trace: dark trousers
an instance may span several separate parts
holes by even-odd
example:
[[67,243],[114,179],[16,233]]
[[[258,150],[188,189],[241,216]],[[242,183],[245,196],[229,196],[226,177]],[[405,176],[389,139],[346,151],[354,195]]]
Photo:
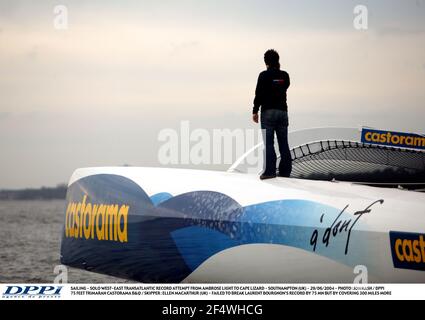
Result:
[[288,142],[288,115],[286,111],[275,109],[268,109],[261,113],[261,126],[263,134],[263,138],[265,147],[265,169],[263,174],[272,176],[276,174],[276,163],[277,159],[274,144],[274,136],[276,133],[281,158],[279,165],[279,175],[282,176],[289,177],[292,169],[292,162]]

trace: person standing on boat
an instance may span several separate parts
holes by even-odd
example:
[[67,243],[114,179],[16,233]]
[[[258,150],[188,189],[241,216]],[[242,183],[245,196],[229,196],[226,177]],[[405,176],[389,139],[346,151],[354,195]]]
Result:
[[[266,179],[275,178],[277,174],[282,177],[289,177],[292,169],[292,162],[288,142],[288,121],[287,90],[290,85],[290,79],[288,73],[280,69],[279,56],[277,51],[270,49],[264,53],[264,59],[267,69],[259,74],[255,94],[254,104],[252,117],[254,122],[258,124],[259,118],[258,113],[261,107],[261,126],[265,148],[264,170],[259,179]],[[276,172],[276,153],[274,147],[274,136],[276,133],[281,158],[278,172]]]

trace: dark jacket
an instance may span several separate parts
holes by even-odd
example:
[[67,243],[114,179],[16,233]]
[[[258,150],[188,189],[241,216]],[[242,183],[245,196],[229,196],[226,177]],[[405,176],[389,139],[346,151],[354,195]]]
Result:
[[260,106],[262,111],[269,109],[279,109],[287,111],[287,90],[290,85],[290,80],[289,75],[287,72],[280,70],[276,68],[270,68],[262,72],[261,72],[258,78],[255,94],[254,104],[253,111],[254,114],[258,113]]

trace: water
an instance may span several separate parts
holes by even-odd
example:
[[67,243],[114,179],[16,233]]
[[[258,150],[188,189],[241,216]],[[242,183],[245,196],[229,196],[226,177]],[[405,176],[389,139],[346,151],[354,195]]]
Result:
[[[0,201],[0,283],[52,283],[57,275],[54,272],[55,266],[59,265],[60,243],[64,214],[65,201],[60,200],[50,201],[40,200],[38,201]],[[68,283],[116,283],[129,281],[73,268],[68,268]]]

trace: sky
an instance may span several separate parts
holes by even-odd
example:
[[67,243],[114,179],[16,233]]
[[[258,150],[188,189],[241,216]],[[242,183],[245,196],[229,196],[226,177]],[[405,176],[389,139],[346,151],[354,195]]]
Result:
[[[333,126],[356,127],[364,125],[389,130],[425,133],[425,0],[318,1],[296,0],[243,0],[116,1],[96,0],[40,1],[0,0],[0,189],[49,186],[68,181],[73,171],[79,167],[121,165],[158,166],[159,132],[165,128],[179,129],[180,121],[189,120],[192,128],[257,128],[251,120],[252,102],[258,73],[265,69],[262,56],[267,49],[274,48],[280,53],[282,68],[290,73],[291,85],[288,91],[290,130],[313,127]],[[354,7],[360,3],[368,8],[368,30],[358,30],[353,27]],[[60,30],[54,28],[55,14],[53,10],[56,5],[65,5],[68,11],[68,29]],[[223,167],[207,166],[210,170]]]

